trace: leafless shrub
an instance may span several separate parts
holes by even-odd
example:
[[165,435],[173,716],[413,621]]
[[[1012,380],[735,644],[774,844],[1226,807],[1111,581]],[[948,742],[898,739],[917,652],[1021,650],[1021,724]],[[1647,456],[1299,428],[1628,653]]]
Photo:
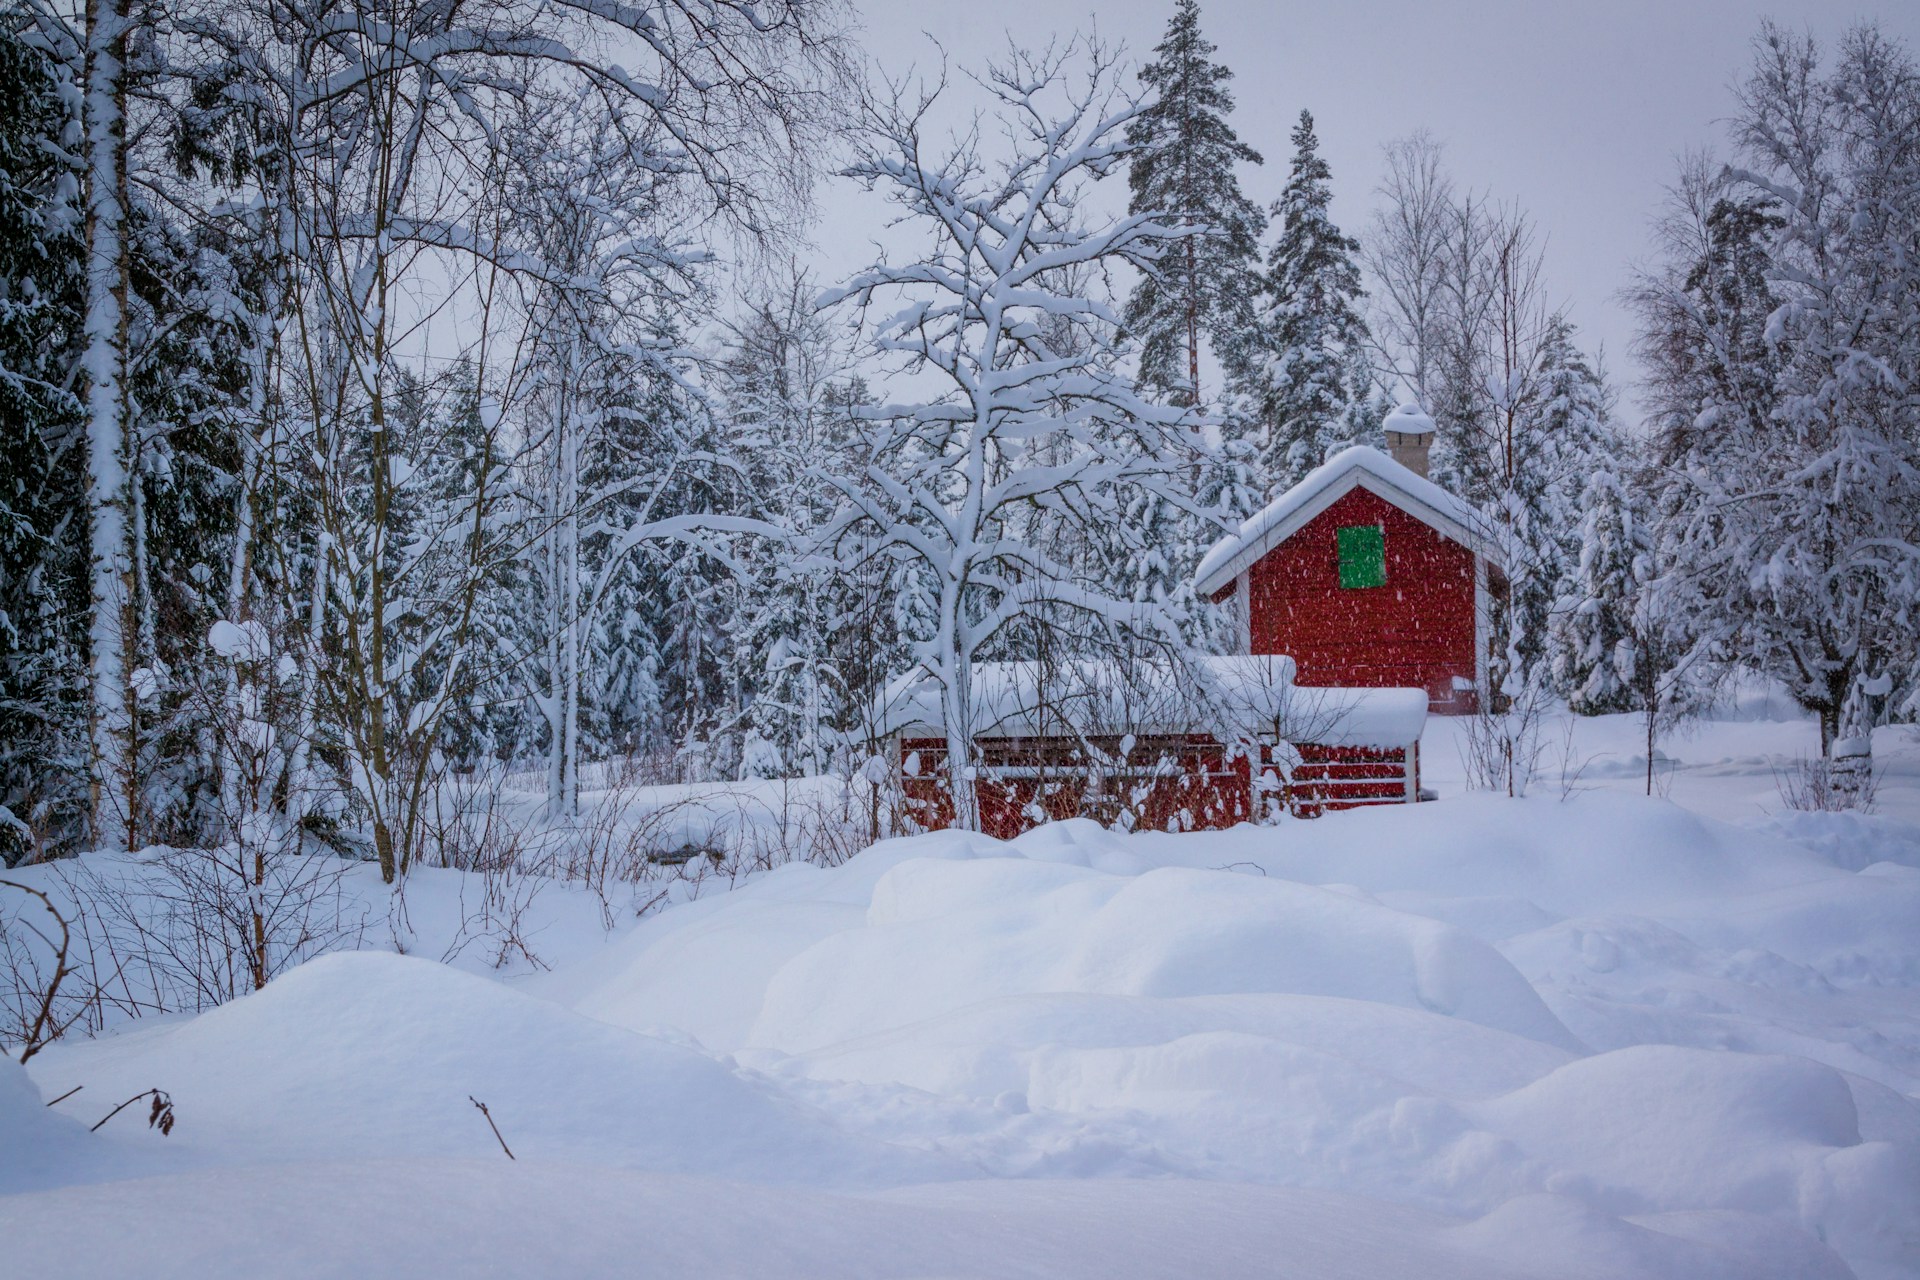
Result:
[[1775,770],[1776,786],[1784,804],[1791,810],[1810,812],[1871,812],[1877,791],[1878,779],[1871,771],[1850,774],[1843,780],[1837,780],[1834,763],[1824,757],[1809,758],[1802,756],[1785,768]]
[[1558,744],[1560,796],[1563,801],[1568,799],[1576,792],[1584,789],[1580,779],[1593,758],[1589,756],[1576,759],[1575,737],[1576,717],[1569,715],[1565,720]]
[[1550,704],[1542,670],[1531,672],[1519,693],[1497,699],[1482,693],[1479,712],[1466,718],[1465,732],[1462,738],[1462,760],[1469,788],[1523,797],[1539,771],[1544,746],[1542,730]]
[[356,916],[342,882],[351,865],[323,847],[303,841],[297,850],[259,865],[249,851],[237,845],[208,849],[159,849],[141,863],[112,873],[92,868],[76,884],[83,914],[99,922],[112,951],[146,979],[144,985],[161,1008],[198,1010],[223,1003],[263,986],[271,977],[317,954],[358,947],[367,925],[364,915]]
[[26,1063],[46,1044],[60,1037],[86,1010],[61,1004],[61,988],[70,973],[71,932],[67,921],[43,890],[1,878],[0,884],[36,898],[53,921],[58,937],[29,922],[16,920],[16,925],[25,929],[52,957],[44,966],[33,947],[17,947],[4,922],[0,920],[0,1015],[6,1019],[0,1042],[11,1042],[19,1047],[17,1062]]
[[[0,916],[0,1016],[6,1019],[0,1038],[24,1044],[33,1038],[32,1027],[44,1007],[53,1035],[43,1035],[42,1043],[72,1030],[95,1033],[112,1021],[166,1010],[139,958],[100,914],[90,908],[98,878],[83,860],[53,863],[51,889],[44,901],[59,900],[68,910],[54,909],[66,928],[59,943],[30,921]],[[52,977],[63,969],[59,982]]]

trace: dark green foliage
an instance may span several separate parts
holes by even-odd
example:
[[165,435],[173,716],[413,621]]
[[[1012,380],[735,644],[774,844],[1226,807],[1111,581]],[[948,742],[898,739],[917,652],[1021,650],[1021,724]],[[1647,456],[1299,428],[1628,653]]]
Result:
[[58,95],[63,69],[21,41],[18,26],[0,18],[0,860],[16,861],[44,841],[56,846],[76,836],[85,811],[84,778],[85,692],[82,681],[86,627],[84,456],[78,403],[68,374],[76,355],[82,302],[82,224],[72,169],[53,145],[67,123]]
[[1178,0],[1165,36],[1140,74],[1154,100],[1130,125],[1126,139],[1132,148],[1130,213],[1164,214],[1172,225],[1205,230],[1170,247],[1158,272],[1144,277],[1129,300],[1124,323],[1140,344],[1139,377],[1142,385],[1181,405],[1197,402],[1198,342],[1203,334],[1230,372],[1241,368],[1250,354],[1249,338],[1257,325],[1252,305],[1257,287],[1258,242],[1266,224],[1257,207],[1241,193],[1234,165],[1262,163],[1259,154],[1239,140],[1228,120],[1235,104],[1227,86],[1232,71],[1210,60],[1216,49],[1200,32],[1198,0]]
[[1272,211],[1282,230],[1270,254],[1265,285],[1271,308],[1262,334],[1266,358],[1261,374],[1259,430],[1264,437],[1260,458],[1274,493],[1286,490],[1350,435],[1348,415],[1354,393],[1349,371],[1367,330],[1357,307],[1363,292],[1357,257],[1359,246],[1330,220],[1331,170],[1319,153],[1310,113],[1303,111],[1291,136],[1294,152],[1287,187]]

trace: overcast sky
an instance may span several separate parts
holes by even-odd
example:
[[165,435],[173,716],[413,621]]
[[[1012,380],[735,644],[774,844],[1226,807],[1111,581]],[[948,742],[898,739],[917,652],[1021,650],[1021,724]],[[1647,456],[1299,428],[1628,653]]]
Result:
[[[1618,380],[1629,381],[1631,322],[1615,299],[1633,262],[1647,251],[1647,224],[1681,151],[1704,143],[1722,147],[1730,84],[1742,74],[1761,17],[1808,28],[1828,43],[1855,20],[1875,17],[1886,32],[1920,48],[1920,3],[1789,0],[1769,5],[1730,0],[1591,0],[1577,4],[1428,0],[1306,4],[1243,0],[1202,0],[1203,28],[1235,75],[1236,129],[1267,161],[1241,177],[1249,195],[1265,204],[1285,181],[1289,131],[1301,107],[1310,109],[1334,176],[1336,220],[1358,232],[1372,206],[1382,143],[1424,127],[1446,143],[1455,180],[1526,208],[1546,235],[1550,286],[1594,346],[1603,344]],[[1093,4],[1086,0],[856,0],[863,13],[862,41],[872,58],[891,71],[938,63],[930,34],[963,66],[1005,49],[1007,31],[1030,43],[1096,25],[1103,38],[1124,43],[1135,62],[1147,57],[1163,31],[1172,0]],[[817,272],[827,279],[864,264],[885,211],[877,196],[834,188],[823,192]]]

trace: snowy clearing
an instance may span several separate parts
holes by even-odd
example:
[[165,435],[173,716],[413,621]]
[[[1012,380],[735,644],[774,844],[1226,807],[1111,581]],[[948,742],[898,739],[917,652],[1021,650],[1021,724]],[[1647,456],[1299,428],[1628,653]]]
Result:
[[[195,1017],[154,1017],[0,1070],[0,1226],[25,1274],[529,1275],[1032,1276],[1835,1277],[1892,1280],[1920,1269],[1920,832],[1914,823],[1920,743],[1902,729],[1876,744],[1882,814],[1783,813],[1775,773],[1804,748],[1812,727],[1759,706],[1668,745],[1673,800],[1641,797],[1630,717],[1578,723],[1564,797],[1551,764],[1528,800],[1459,794],[1443,721],[1426,751],[1442,801],[1213,833],[1121,836],[1075,820],[1006,843],[949,832],[887,841],[833,869],[789,863],[603,933],[590,896],[556,884],[528,907],[545,969],[490,970],[479,951],[428,959],[459,926],[460,875],[423,870],[408,890],[418,956],[374,950],[316,958],[252,995]],[[179,1120],[171,1137],[143,1128],[144,1102],[87,1134],[113,1103],[158,1086]],[[470,1098],[485,1102],[515,1158],[509,1161]],[[347,892],[377,900],[371,875]]]

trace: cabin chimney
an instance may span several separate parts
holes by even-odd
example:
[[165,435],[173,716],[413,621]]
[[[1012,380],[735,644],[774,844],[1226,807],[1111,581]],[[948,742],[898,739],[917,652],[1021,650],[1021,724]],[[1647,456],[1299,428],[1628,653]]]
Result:
[[1428,478],[1430,449],[1435,429],[1434,421],[1413,401],[1400,404],[1387,416],[1383,424],[1388,448],[1392,459],[1424,478]]

